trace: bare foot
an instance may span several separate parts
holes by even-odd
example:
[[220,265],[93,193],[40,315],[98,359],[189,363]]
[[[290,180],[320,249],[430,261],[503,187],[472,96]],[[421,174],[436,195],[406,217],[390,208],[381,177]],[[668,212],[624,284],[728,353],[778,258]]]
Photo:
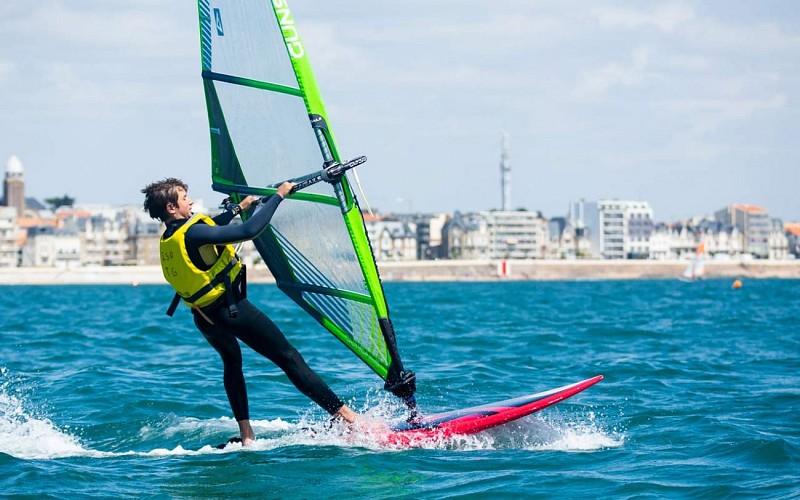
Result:
[[378,420],[357,414],[345,405],[337,413],[333,415],[333,419],[344,422],[349,430],[356,431],[360,434],[380,434],[384,433],[388,430],[388,426],[384,421]]
[[358,415],[345,405],[343,405],[333,416],[334,419],[341,420],[349,424],[353,424],[361,417]]

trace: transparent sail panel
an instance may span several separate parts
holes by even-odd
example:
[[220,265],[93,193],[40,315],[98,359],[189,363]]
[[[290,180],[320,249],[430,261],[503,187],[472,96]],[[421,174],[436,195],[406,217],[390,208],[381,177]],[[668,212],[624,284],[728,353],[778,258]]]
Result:
[[208,2],[211,40],[211,71],[218,73],[288,86],[297,87],[296,81],[278,23],[268,0],[239,0],[235,1],[213,0]]
[[[285,180],[299,177],[321,169],[323,164],[319,147],[311,127],[303,98],[239,85],[215,82],[220,104],[224,112],[226,124],[241,167],[250,186],[263,187]],[[306,192],[334,195],[331,185],[322,183],[309,187]]]
[[314,285],[325,286],[366,295],[368,294],[350,237],[342,221],[341,215],[336,206],[305,202],[298,202],[291,199],[283,202],[273,218],[274,233],[292,268],[298,281]]

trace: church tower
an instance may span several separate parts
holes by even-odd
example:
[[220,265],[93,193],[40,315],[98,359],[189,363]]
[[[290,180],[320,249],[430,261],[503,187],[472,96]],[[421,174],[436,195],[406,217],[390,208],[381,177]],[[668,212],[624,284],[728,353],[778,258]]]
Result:
[[8,160],[3,189],[3,199],[6,206],[17,208],[17,216],[20,217],[24,215],[25,206],[26,208],[24,189],[23,168],[22,163],[15,154]]

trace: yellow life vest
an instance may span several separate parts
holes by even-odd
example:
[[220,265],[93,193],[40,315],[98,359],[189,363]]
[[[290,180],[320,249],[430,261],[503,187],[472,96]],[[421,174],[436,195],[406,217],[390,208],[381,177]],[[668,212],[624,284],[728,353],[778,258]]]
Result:
[[201,247],[201,255],[204,261],[211,266],[209,270],[201,270],[191,260],[186,249],[185,238],[187,230],[193,225],[201,221],[209,225],[216,225],[212,218],[202,214],[195,214],[169,237],[160,241],[161,264],[164,277],[188,307],[203,307],[212,303],[228,291],[231,283],[241,272],[242,266],[235,252],[233,245],[225,245],[220,254],[214,244]]

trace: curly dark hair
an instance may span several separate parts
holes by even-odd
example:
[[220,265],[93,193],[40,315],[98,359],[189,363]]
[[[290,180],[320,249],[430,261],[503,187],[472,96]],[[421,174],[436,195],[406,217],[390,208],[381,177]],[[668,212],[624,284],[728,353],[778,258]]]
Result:
[[144,206],[144,211],[148,213],[151,218],[165,221],[167,217],[166,206],[170,203],[177,205],[178,201],[178,187],[188,191],[188,185],[178,179],[170,177],[160,181],[154,182],[148,185],[140,191],[145,195]]

